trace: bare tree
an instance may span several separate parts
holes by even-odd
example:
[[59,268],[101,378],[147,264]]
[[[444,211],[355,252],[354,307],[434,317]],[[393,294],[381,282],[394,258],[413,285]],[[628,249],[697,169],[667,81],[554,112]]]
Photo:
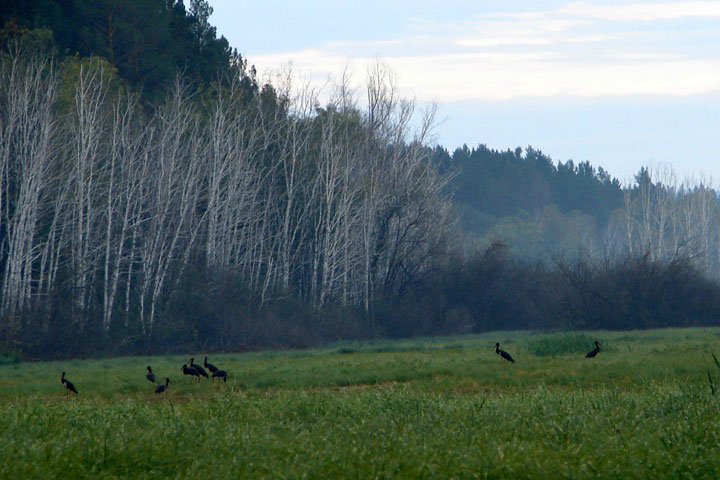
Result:
[[244,261],[243,256],[246,251],[252,226],[257,220],[259,193],[262,183],[262,175],[258,167],[260,160],[258,156],[262,136],[257,100],[246,104],[243,100],[243,93],[239,75],[219,85],[208,113],[209,119],[205,134],[209,142],[208,160],[205,164],[207,183],[207,232],[205,242],[205,249],[208,267],[227,267],[241,265]]
[[144,216],[142,192],[144,184],[151,175],[150,164],[147,160],[150,154],[149,147],[154,139],[152,129],[146,129],[143,121],[139,118],[137,100],[132,94],[127,93],[118,98],[113,107],[112,114],[112,123],[108,152],[107,180],[105,191],[104,219],[105,224],[103,272],[103,329],[106,333],[111,327],[112,315],[123,270],[128,272],[125,288],[128,296],[131,290],[134,239]]
[[5,260],[2,289],[2,314],[13,322],[17,322],[16,314],[30,305],[34,262],[41,251],[38,244],[37,227],[55,148],[54,139],[58,124],[52,114],[57,92],[55,79],[56,71],[53,59],[41,53],[27,51],[17,45],[9,56],[3,56],[0,83],[2,129],[1,166],[0,208],[2,219],[3,240],[2,244]]
[[201,135],[197,115],[188,96],[187,87],[178,79],[166,103],[158,112],[153,120],[152,127],[155,131],[154,148],[146,158],[150,163],[148,170],[151,174],[140,193],[143,203],[143,221],[137,223],[139,228],[136,249],[140,262],[140,291],[139,295],[141,328],[143,336],[152,336],[156,313],[164,288],[175,286],[167,283],[172,272],[178,278],[186,265],[202,221],[197,210],[200,187],[201,160],[205,154],[205,145]]
[[97,60],[79,61],[70,101],[56,109],[56,72],[50,58],[17,52],[2,58],[0,77],[0,203],[2,271],[2,315],[11,318],[33,305],[33,295],[63,295],[75,328],[83,329],[96,313],[102,332],[109,336],[123,311],[125,333],[150,339],[188,266],[236,273],[262,302],[287,294],[298,295],[317,307],[334,302],[364,305],[369,314],[377,291],[400,293],[432,269],[442,255],[450,217],[449,201],[444,193],[447,180],[432,164],[427,146],[436,110],[434,105],[424,113],[418,130],[411,129],[416,103],[400,97],[393,73],[378,62],[367,76],[367,110],[357,106],[346,70],[327,106],[319,108],[319,92],[307,82],[295,83],[291,74],[248,95],[241,72],[216,84],[212,96],[197,97],[178,79],[165,103],[150,111],[139,107],[136,95],[114,92],[109,71]]
[[95,267],[99,265],[102,252],[101,225],[102,210],[100,206],[106,190],[105,158],[104,143],[108,136],[105,110],[109,79],[108,74],[100,63],[91,61],[81,62],[78,76],[74,91],[74,100],[70,117],[70,125],[71,149],[67,181],[71,186],[69,213],[71,241],[70,251],[72,275],[74,282],[73,290],[78,310],[76,317],[85,316],[94,281]]

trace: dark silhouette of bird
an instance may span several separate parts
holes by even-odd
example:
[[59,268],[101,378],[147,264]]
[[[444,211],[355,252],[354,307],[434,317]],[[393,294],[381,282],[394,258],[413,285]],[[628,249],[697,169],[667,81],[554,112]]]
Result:
[[596,348],[592,350],[586,354],[585,358],[593,358],[597,356],[597,355],[600,351],[600,347],[598,341],[595,341],[594,343],[596,347]]
[[227,382],[227,373],[226,371],[217,369],[212,374],[213,380],[216,378],[222,378],[223,382]]
[[165,393],[167,389],[171,379],[167,378],[165,384],[161,384],[157,385],[155,389],[155,393]]
[[208,356],[205,356],[204,363],[205,368],[206,368],[212,373],[214,373],[219,370],[217,367],[207,361]]
[[147,380],[154,384],[155,381],[155,375],[152,371],[151,366],[147,366],[147,370],[148,372],[146,375]]
[[61,378],[61,382],[64,386],[66,390],[66,395],[70,395],[69,394],[70,391],[75,392],[73,393],[78,394],[78,392],[76,388],[73,383],[65,378],[66,372],[63,371],[62,374]]
[[181,369],[182,373],[186,375],[197,377],[199,378],[199,374],[195,368],[189,367],[185,364],[181,367]]
[[200,375],[206,378],[210,378],[208,374],[202,366],[195,364],[194,363],[194,357],[190,359],[190,361],[189,366],[197,371],[199,375]]
[[514,360],[511,355],[507,352],[499,348],[500,343],[496,343],[495,346],[495,352],[499,355],[504,359],[514,364]]

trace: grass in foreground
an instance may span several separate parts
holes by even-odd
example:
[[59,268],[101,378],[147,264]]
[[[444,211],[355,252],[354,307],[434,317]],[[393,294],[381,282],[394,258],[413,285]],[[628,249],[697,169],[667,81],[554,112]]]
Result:
[[[535,356],[527,346],[546,337],[527,333],[505,332],[474,336],[334,345],[322,350],[221,355],[210,359],[231,373],[228,385],[193,384],[178,371],[187,358],[124,358],[104,360],[36,363],[0,366],[0,478],[94,478],[131,477],[236,478],[246,477],[285,478],[720,478],[720,398],[711,393],[706,370],[715,368],[710,351],[720,352],[720,328],[588,334],[589,339],[599,338],[608,349],[591,361],[576,355]],[[151,364],[159,377],[171,376],[169,395],[154,395],[144,376],[146,364]],[[59,378],[64,369],[81,394],[67,401]],[[508,365],[490,350],[498,340],[518,361]]]

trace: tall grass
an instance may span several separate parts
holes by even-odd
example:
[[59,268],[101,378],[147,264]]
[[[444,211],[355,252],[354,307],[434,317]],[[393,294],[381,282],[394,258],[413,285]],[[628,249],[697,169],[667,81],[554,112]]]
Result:
[[[527,351],[534,355],[542,357],[555,356],[573,354],[584,354],[595,348],[594,341],[599,340],[584,333],[558,333],[528,340],[525,345]],[[603,340],[601,342],[601,348],[604,352],[608,349],[607,342]]]
[[549,388],[506,394],[472,393],[463,395],[415,391],[398,384],[375,389],[351,391],[317,391],[225,392],[205,397],[104,401],[80,400],[45,402],[32,398],[0,405],[0,430],[4,432],[1,448],[0,478],[96,478],[100,477],[245,478],[669,478],[717,479],[720,472],[720,428],[716,406],[704,389],[654,385],[641,393],[601,388],[590,393]]
[[[708,354],[720,347],[720,328],[616,333],[603,332],[601,336],[615,348],[588,362],[581,355],[537,356],[519,347],[546,337],[511,332],[376,344],[350,343],[321,350],[215,355],[210,360],[231,373],[227,384],[193,383],[178,371],[188,357],[132,357],[86,361],[31,363],[0,366],[0,478],[514,478],[720,478],[720,406],[707,387]],[[149,363],[160,377],[172,377],[167,395],[155,395],[143,375]],[[516,364],[504,363],[490,348],[498,340],[516,356]],[[64,369],[81,394],[67,398],[58,378]],[[591,343],[599,334],[586,336]]]

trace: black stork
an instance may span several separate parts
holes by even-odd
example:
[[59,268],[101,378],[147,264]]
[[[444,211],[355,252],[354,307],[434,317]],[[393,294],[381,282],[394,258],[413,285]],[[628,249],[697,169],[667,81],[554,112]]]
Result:
[[597,355],[600,351],[600,347],[598,341],[595,341],[594,343],[596,347],[596,348],[592,350],[586,354],[585,358],[593,358],[597,356]]
[[64,386],[66,390],[66,395],[70,395],[69,394],[70,391],[75,392],[73,393],[78,394],[78,392],[76,388],[73,383],[65,378],[66,372],[63,371],[62,374],[61,378],[61,382]]
[[161,384],[157,385],[155,389],[155,393],[165,393],[167,389],[171,379],[167,378],[165,384]]
[[189,367],[185,364],[181,367],[182,374],[193,376],[199,378],[199,374],[195,368]]
[[216,369],[212,374],[213,381],[216,378],[221,378],[225,383],[227,380],[227,372],[223,370]]
[[504,359],[514,364],[514,360],[511,355],[507,352],[499,348],[500,343],[496,343],[495,346],[495,352]]
[[194,357],[190,359],[189,366],[197,371],[198,375],[206,378],[210,378],[209,377],[207,373],[202,366],[195,364],[194,363]]
[[217,367],[207,361],[208,356],[205,356],[204,363],[205,368],[206,368],[213,374],[219,370]]
[[156,377],[155,379],[155,375],[152,371],[151,366],[147,366],[147,372],[146,376],[147,380],[151,382],[151,383],[155,383]]

